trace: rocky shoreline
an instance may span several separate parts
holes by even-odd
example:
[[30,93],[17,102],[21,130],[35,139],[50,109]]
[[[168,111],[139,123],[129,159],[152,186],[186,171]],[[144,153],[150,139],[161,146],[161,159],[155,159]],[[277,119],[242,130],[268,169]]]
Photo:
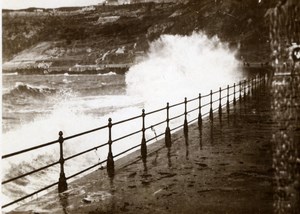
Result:
[[12,74],[16,73],[22,75],[43,75],[54,74],[52,75],[59,74],[65,74],[65,73],[77,75],[78,74],[84,74],[82,75],[91,74],[108,74],[114,72],[112,73],[119,74],[124,74],[129,70],[128,66],[120,67],[109,67],[98,69],[91,67],[92,68],[80,69],[76,70],[65,67],[60,67],[48,69],[38,68],[19,68],[7,70],[5,70],[1,71],[5,74]]

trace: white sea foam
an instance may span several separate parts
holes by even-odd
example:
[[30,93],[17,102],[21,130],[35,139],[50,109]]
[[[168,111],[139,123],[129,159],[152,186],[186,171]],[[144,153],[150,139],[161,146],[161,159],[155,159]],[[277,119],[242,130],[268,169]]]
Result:
[[2,73],[2,75],[7,76],[11,76],[18,75],[18,72],[14,72],[12,73]]
[[143,97],[148,106],[155,108],[168,102],[172,103],[181,101],[186,97],[195,97],[200,92],[205,93],[212,89],[236,82],[240,77],[237,67],[238,63],[234,56],[234,52],[230,51],[227,45],[222,43],[217,37],[208,38],[204,33],[194,33],[190,36],[168,35],[164,35],[150,45],[150,50],[144,60],[131,68],[126,75],[127,91],[130,95]]
[[[238,69],[238,61],[234,58],[235,53],[229,49],[227,44],[222,43],[217,37],[208,38],[205,34],[196,32],[189,36],[169,35],[163,35],[157,40],[150,44],[150,49],[144,60],[132,67],[130,69],[126,75],[127,91],[128,95],[139,98],[144,101],[144,105],[146,112],[166,106],[167,101],[171,104],[183,102],[185,97],[189,99],[197,97],[199,93],[208,94],[211,89],[216,90],[221,86],[223,87],[238,81],[242,76]],[[185,106],[181,105],[181,107],[170,109],[170,117],[182,114]],[[160,118],[165,118],[167,113],[163,112],[155,115]],[[172,122],[173,127],[182,122],[182,118]],[[197,107],[198,102],[188,104],[190,109]],[[148,119],[148,123],[153,123],[159,119],[153,117]],[[192,120],[199,112],[195,112],[188,115]],[[208,112],[208,107],[202,109],[203,113]],[[202,100],[207,102],[209,98]],[[158,128],[162,131],[164,127]]]
[[117,75],[117,73],[110,71],[111,72],[101,74],[100,72],[98,75],[102,76],[100,75],[105,76]]

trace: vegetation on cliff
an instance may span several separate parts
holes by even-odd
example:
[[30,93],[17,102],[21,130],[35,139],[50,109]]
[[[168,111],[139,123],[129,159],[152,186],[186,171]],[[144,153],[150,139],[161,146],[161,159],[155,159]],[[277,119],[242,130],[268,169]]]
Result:
[[[35,66],[39,63],[43,62],[50,66],[74,66],[78,64],[83,65],[132,63],[137,56],[143,55],[149,43],[163,34],[176,34],[187,35],[195,31],[205,31],[209,36],[218,35],[224,41],[228,42],[233,48],[239,48],[239,53],[248,61],[265,61],[269,54],[268,47],[268,28],[264,20],[264,16],[271,3],[267,2],[231,0],[216,1],[204,0],[200,1],[191,0],[186,3],[148,3],[113,6],[97,5],[93,9],[81,8],[41,9],[31,8],[24,10],[13,11],[3,10],[3,62],[13,65],[22,66],[22,61],[27,61],[26,66]],[[37,59],[28,55],[28,51],[35,52],[37,48],[43,56]],[[47,45],[41,50],[41,43]]]

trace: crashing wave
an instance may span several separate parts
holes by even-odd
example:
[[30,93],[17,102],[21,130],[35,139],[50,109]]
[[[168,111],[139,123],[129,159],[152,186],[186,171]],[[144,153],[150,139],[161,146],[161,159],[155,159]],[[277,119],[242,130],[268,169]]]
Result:
[[10,97],[11,99],[12,95],[14,97],[20,96],[29,97],[35,97],[39,98],[40,97],[44,97],[48,95],[53,94],[57,91],[56,90],[45,86],[34,86],[27,84],[21,83],[23,82],[19,82],[15,84],[17,85],[7,93],[3,95],[3,98]]

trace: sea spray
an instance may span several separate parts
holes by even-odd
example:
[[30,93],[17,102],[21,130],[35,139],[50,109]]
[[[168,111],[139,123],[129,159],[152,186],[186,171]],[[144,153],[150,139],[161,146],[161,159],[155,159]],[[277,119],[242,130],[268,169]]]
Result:
[[174,103],[182,100],[186,97],[194,97],[201,92],[206,93],[211,89],[215,89],[222,86],[236,82],[241,76],[237,69],[238,63],[234,56],[236,54],[230,50],[227,45],[223,43],[216,37],[208,38],[204,33],[194,33],[190,36],[168,35],[163,35],[157,40],[150,44],[149,52],[143,61],[133,66],[126,75],[127,93],[133,96],[141,96],[145,101],[145,107],[155,108],[166,104],[166,102]]
[[[133,97],[137,96],[144,101],[144,106],[146,112],[166,106],[167,101],[170,105],[183,102],[185,97],[189,99],[197,97],[199,93],[208,94],[210,89],[216,90],[221,86],[223,87],[238,81],[241,77],[238,67],[238,62],[235,57],[235,52],[229,49],[227,44],[221,42],[217,36],[210,38],[203,33],[199,32],[194,32],[191,36],[169,35],[163,35],[158,39],[150,44],[149,51],[143,60],[130,68],[126,75],[127,91],[128,95]],[[166,119],[166,112],[164,111],[154,117],[146,119],[146,123],[154,123],[158,120]],[[170,117],[174,117],[184,112],[184,104],[178,107],[170,109]],[[183,118],[179,118],[171,123],[173,128],[183,123]],[[193,119],[197,116],[198,112],[188,113],[188,117]],[[198,102],[188,104],[190,110],[198,106]],[[155,127],[161,131],[165,128],[165,124],[160,127]],[[203,109],[203,112],[208,111],[208,107]],[[208,97],[203,101],[208,102]]]

